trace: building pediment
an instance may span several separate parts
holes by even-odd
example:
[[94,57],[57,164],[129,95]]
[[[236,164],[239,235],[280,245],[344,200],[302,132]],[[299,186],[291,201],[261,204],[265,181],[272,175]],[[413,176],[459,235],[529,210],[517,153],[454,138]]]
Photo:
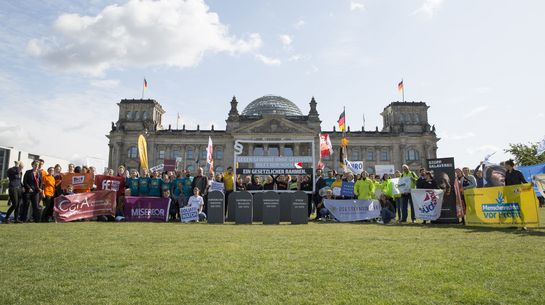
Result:
[[267,117],[244,126],[240,126],[232,133],[247,134],[291,134],[295,133],[299,134],[304,133],[315,134],[315,131],[307,127],[290,121],[284,118],[278,117]]

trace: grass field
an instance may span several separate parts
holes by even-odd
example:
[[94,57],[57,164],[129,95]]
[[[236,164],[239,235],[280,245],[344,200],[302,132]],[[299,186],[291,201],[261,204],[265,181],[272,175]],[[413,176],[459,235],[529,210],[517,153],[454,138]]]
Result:
[[249,226],[165,223],[111,223],[78,222],[63,224],[20,224],[0,225],[0,256],[2,264],[0,284],[3,289],[0,304],[259,304],[506,304],[543,304],[545,300],[545,228],[526,232],[512,229],[482,229],[452,226],[419,225],[387,226],[363,224],[313,223],[307,225]]

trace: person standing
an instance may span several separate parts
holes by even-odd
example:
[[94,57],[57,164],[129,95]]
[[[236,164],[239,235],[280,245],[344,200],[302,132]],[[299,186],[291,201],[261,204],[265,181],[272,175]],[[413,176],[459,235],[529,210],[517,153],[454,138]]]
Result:
[[19,224],[19,211],[23,197],[23,191],[21,179],[24,166],[23,162],[19,161],[15,161],[15,166],[7,170],[7,175],[9,180],[8,191],[9,197],[12,204],[9,208],[6,213],[6,223],[9,223],[9,218],[12,212],[14,212],[14,222]]
[[227,166],[227,171],[223,173],[223,180],[225,191],[225,204],[224,206],[225,210],[225,214],[227,214],[228,204],[228,198],[230,194],[234,191],[235,181],[235,176],[233,170],[233,169],[230,165],[228,168]]
[[374,196],[374,192],[375,188],[374,182],[370,179],[368,178],[368,174],[365,170],[361,175],[361,179],[356,182],[354,186],[354,194],[357,196],[358,200],[372,200]]
[[323,177],[323,173],[321,169],[317,169],[316,172],[315,193],[314,191],[313,198],[313,202],[316,209],[316,215],[315,220],[318,220],[320,217],[320,215],[318,207],[320,203],[321,203],[323,199],[320,195],[320,190],[328,185]]
[[408,177],[410,185],[407,189],[410,191],[402,193],[401,200],[402,198],[402,217],[401,222],[406,222],[408,217],[408,208],[410,205],[411,211],[411,220],[413,224],[415,221],[415,216],[414,207],[411,195],[410,190],[415,188],[418,177],[413,171],[410,171],[408,165],[404,164],[402,167],[403,172],[401,175],[401,179]]
[[32,169],[26,171],[23,178],[24,193],[23,198],[24,198],[22,207],[21,218],[22,221],[27,221],[29,205],[32,207],[32,217],[35,222],[40,222],[40,215],[39,202],[40,196],[43,192],[42,187],[42,177],[38,169],[39,165],[39,161],[36,160],[32,162]]
[[514,168],[514,164],[513,160],[510,159],[505,162],[506,173],[505,174],[505,184],[506,186],[513,185],[523,184],[527,183],[522,173]]
[[54,168],[50,166],[47,170],[47,175],[42,176],[43,184],[43,199],[44,209],[41,218],[41,222],[48,222],[53,217],[54,201],[55,194],[56,184],[54,173]]
[[208,179],[204,174],[203,176],[203,168],[198,166],[197,171],[197,175],[193,178],[192,185],[192,190],[194,190],[196,186],[199,190],[199,195],[201,195],[203,199],[204,203],[204,213],[207,213],[207,206],[206,208],[207,199]]

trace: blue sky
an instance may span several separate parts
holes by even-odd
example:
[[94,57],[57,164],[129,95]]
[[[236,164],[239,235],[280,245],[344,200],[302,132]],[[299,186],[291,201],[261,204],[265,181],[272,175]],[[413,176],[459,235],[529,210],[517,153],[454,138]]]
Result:
[[293,101],[307,114],[312,95],[316,98],[323,128],[330,130],[345,105],[348,125],[355,129],[361,128],[363,113],[366,118],[366,129],[382,128],[381,110],[389,103],[401,99],[396,86],[404,78],[406,101],[425,101],[429,106],[429,122],[435,124],[440,138],[438,155],[444,157],[455,156],[457,165],[476,165],[486,154],[497,151],[492,160],[498,162],[508,157],[502,151],[511,143],[538,142],[545,134],[541,126],[545,118],[545,59],[544,20],[541,15],[545,8],[544,1],[387,0],[287,1],[194,0],[190,1],[79,1],[59,0],[55,1],[11,1],[4,3],[0,12],[0,108],[0,145],[16,146],[34,152],[75,160],[88,156],[106,158],[110,122],[117,120],[119,99],[140,97],[144,76],[150,84],[145,96],[159,101],[167,112],[163,120],[164,126],[175,125],[177,111],[188,128],[224,127],[231,97],[236,94],[240,112],[250,101],[267,94],[281,95]]

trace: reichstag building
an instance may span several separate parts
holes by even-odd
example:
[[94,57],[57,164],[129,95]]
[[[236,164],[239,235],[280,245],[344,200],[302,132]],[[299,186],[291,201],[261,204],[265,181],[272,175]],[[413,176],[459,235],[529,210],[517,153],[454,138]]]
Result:
[[[119,102],[119,116],[117,122],[113,123],[109,134],[109,168],[115,168],[123,163],[129,168],[138,168],[139,163],[137,145],[137,139],[140,134],[144,134],[148,144],[148,158],[150,167],[161,164],[166,160],[176,160],[177,169],[188,169],[194,172],[197,166],[206,167],[206,149],[210,135],[214,145],[214,165],[216,173],[224,171],[234,161],[234,144],[236,140],[266,140],[275,141],[288,140],[293,142],[288,144],[254,143],[245,143],[242,155],[265,156],[312,156],[312,143],[308,139],[314,139],[316,162],[319,157],[319,133],[329,133],[334,149],[334,155],[323,160],[326,168],[339,169],[339,149],[342,133],[333,126],[333,130],[322,129],[320,117],[314,97],[310,101],[310,111],[304,115],[295,103],[283,97],[268,95],[252,101],[240,113],[236,97],[232,98],[227,116],[225,130],[217,130],[212,125],[210,129],[187,129],[184,124],[179,130],[162,124],[162,117],[165,112],[160,103],[152,99],[124,99]],[[433,127],[428,122],[428,106],[422,102],[393,102],[385,107],[381,114],[383,118],[383,127],[370,130],[348,128],[346,135],[349,140],[348,153],[348,161],[364,161],[365,169],[369,172],[374,172],[374,165],[393,164],[399,170],[402,164],[407,164],[414,169],[426,164],[426,158],[436,158],[438,138]],[[298,143],[297,140],[306,140],[306,143]],[[332,115],[337,118],[341,111]]]

